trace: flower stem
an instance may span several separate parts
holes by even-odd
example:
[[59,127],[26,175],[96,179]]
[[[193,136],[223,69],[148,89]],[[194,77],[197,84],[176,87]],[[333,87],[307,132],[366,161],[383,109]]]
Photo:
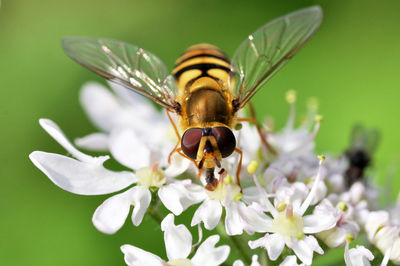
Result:
[[237,250],[240,254],[245,263],[245,265],[250,265],[251,261],[251,256],[249,255],[250,253],[246,244],[248,242],[241,236],[233,236],[227,235],[224,226],[222,222],[220,222],[217,226],[216,228],[220,236],[224,237],[225,239],[234,245]]
[[158,210],[159,205],[159,201],[158,197],[156,197],[152,196],[152,200],[150,206],[149,206],[147,211],[149,214],[153,219],[155,221],[159,224],[161,224],[162,220],[166,217],[163,217],[160,213],[159,208]]

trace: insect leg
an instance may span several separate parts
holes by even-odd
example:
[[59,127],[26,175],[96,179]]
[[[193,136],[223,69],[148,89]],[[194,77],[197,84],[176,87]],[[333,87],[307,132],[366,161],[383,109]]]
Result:
[[173,154],[177,151],[179,143],[181,142],[179,141],[178,141],[174,148],[170,153],[168,157],[168,164],[172,163],[171,162],[171,158]]
[[277,153],[273,147],[268,143],[264,135],[263,134],[260,126],[256,119],[255,111],[253,106],[251,102],[248,102],[249,109],[251,118],[237,118],[237,121],[240,122],[246,122],[253,123],[255,126],[260,137],[262,143],[265,148],[272,153],[275,154]]
[[168,157],[168,162],[170,165],[171,161],[171,158],[174,152],[176,152],[179,145],[181,141],[181,136],[180,136],[177,128],[170,114],[170,111],[167,110],[167,114],[172,126],[173,126],[174,132],[175,132],[178,139],[178,141],[174,148],[170,153]]
[[177,137],[179,140],[180,142],[181,137],[177,128],[174,121],[173,120],[170,114],[170,112],[171,111],[167,110],[167,114],[170,121],[173,127]]
[[237,170],[236,173],[236,179],[237,183],[240,187],[241,189],[240,179],[239,177],[242,165],[242,160],[243,154],[241,150],[237,148],[235,148],[235,150],[240,156],[240,157]]

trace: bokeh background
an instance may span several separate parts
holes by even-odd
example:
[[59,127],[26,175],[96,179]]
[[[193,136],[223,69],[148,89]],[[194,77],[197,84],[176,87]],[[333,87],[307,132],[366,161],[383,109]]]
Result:
[[[64,154],[64,150],[43,131],[37,122],[40,117],[51,118],[61,126],[71,140],[96,130],[86,117],[78,101],[78,93],[82,84],[90,80],[105,81],[71,61],[62,51],[60,41],[62,37],[78,35],[113,38],[136,44],[158,55],[171,69],[175,60],[189,45],[207,41],[220,47],[230,56],[245,37],[268,20],[303,7],[315,4],[321,5],[324,11],[324,21],[319,31],[294,59],[275,76],[255,97],[254,102],[259,117],[270,115],[274,117],[278,128],[284,125],[289,109],[283,97],[288,89],[297,89],[299,113],[305,112],[307,99],[313,95],[320,99],[320,113],[324,115],[324,120],[317,138],[317,151],[339,154],[348,146],[350,130],[354,123],[360,122],[369,127],[377,127],[383,134],[374,158],[375,182],[389,192],[381,194],[394,201],[400,186],[398,171],[394,171],[395,183],[388,186],[387,174],[399,165],[400,133],[399,121],[400,109],[400,1],[348,0],[324,1],[285,0],[275,1],[195,1],[71,0],[67,1],[49,0],[3,0],[0,9],[0,119],[1,123],[0,174],[0,265],[123,265],[123,256],[118,247],[128,242],[165,257],[161,231],[148,216],[140,228],[134,228],[129,220],[117,234],[109,236],[96,231],[90,221],[95,208],[108,196],[77,196],[59,189],[29,161],[28,154],[36,149]],[[342,253],[340,252],[317,264],[324,265],[341,261]]]

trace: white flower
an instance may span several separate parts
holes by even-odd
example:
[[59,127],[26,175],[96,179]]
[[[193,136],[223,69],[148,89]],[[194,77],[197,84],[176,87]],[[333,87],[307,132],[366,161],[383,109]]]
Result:
[[224,206],[226,212],[225,223],[225,228],[228,235],[237,235],[243,233],[244,225],[241,220],[240,209],[244,212],[245,208],[244,203],[240,201],[242,194],[238,185],[233,182],[232,177],[228,175],[223,182],[219,182],[217,188],[213,191],[205,190],[207,195],[207,196],[196,211],[191,222],[191,226],[193,226],[203,222],[206,229],[211,230],[216,227],[221,218],[223,208]]
[[[321,178],[321,161],[317,176],[312,188],[306,198],[302,200],[301,193],[290,193],[288,204],[282,201],[277,203],[275,207],[270,203],[268,199],[264,200],[263,208],[271,213],[272,219],[267,216],[258,217],[265,222],[262,229],[258,224],[253,225],[253,230],[259,232],[269,232],[263,237],[254,241],[249,241],[249,246],[253,249],[260,247],[264,247],[267,251],[270,259],[275,260],[280,256],[285,246],[293,250],[297,257],[304,263],[308,265],[312,263],[313,251],[323,255],[323,251],[314,236],[304,234],[314,234],[334,227],[337,221],[337,217],[331,212],[322,210],[309,215],[303,216],[315,196],[316,190]],[[259,204],[255,203],[253,205],[257,206]],[[297,190],[294,186],[292,189]]]
[[392,207],[389,209],[391,221],[394,224],[398,226],[400,226],[400,193],[399,193],[396,204]]
[[[345,244],[346,242],[346,237],[349,233],[356,238],[360,230],[359,226],[356,222],[352,220],[351,215],[351,206],[347,206],[347,204],[343,201],[335,202],[325,199],[316,207],[314,212],[329,212],[334,213],[335,216],[338,217],[335,227],[318,233],[317,237],[323,241],[328,247],[332,248],[336,248]],[[335,208],[332,203],[336,204]]]
[[349,242],[346,242],[344,257],[346,265],[349,266],[369,266],[370,264],[370,260],[371,262],[374,258],[373,254],[367,249],[363,246],[361,246],[357,245],[356,248],[353,248],[349,250]]
[[296,129],[294,127],[294,123],[296,115],[296,109],[295,105],[296,99],[296,95],[295,91],[289,91],[286,96],[287,101],[289,102],[290,106],[289,116],[285,127],[282,132],[276,133],[271,133],[267,135],[267,140],[279,154],[283,154],[293,156],[298,156],[302,154],[310,154],[313,150],[315,145],[314,143],[314,139],[319,129],[320,125],[321,118],[316,119],[317,121],[313,130],[310,133],[311,124],[315,115],[316,110],[316,106],[310,107],[308,116],[303,125]]
[[346,191],[339,195],[334,194],[330,194],[328,197],[330,201],[334,204],[338,204],[342,201],[346,206],[347,210],[345,215],[350,219],[356,221],[359,225],[363,226],[365,223],[368,217],[370,205],[367,199],[367,194],[373,194],[372,189],[368,189],[362,182],[357,182],[352,185],[348,191]]
[[326,174],[325,183],[326,181],[328,187],[328,191],[331,193],[335,193],[339,194],[345,191],[346,190],[346,186],[345,173],[349,166],[349,165],[348,161],[346,157],[342,156],[338,158],[335,158],[331,156],[327,156],[324,165],[326,169]]
[[287,256],[284,260],[280,265],[281,266],[305,266],[305,264],[304,263],[298,264],[297,261],[297,257],[293,255],[289,255],[291,256]]
[[[252,257],[252,261],[250,265],[251,266],[258,266],[262,265],[258,262],[258,257],[257,255],[253,255]],[[233,266],[244,266],[245,264],[240,260],[236,260],[233,264]]]
[[[113,89],[114,93],[109,90],[100,84],[94,82],[90,82],[83,85],[80,97],[81,103],[88,116],[97,127],[104,132],[98,133],[94,133],[76,140],[76,144],[81,147],[92,150],[99,150],[101,151],[110,149],[110,141],[114,130],[129,129],[144,143],[152,150],[158,150],[158,153],[163,155],[161,159],[165,159],[176,143],[177,139],[165,112],[162,113],[156,110],[152,104],[144,97],[117,84],[109,82],[110,87]],[[165,164],[166,160],[160,163]]]
[[129,266],[156,265],[162,266],[166,265],[177,266],[184,266],[188,265],[199,266],[210,265],[210,266],[222,264],[228,257],[230,250],[229,246],[223,245],[224,246],[214,247],[219,240],[219,235],[213,235],[207,238],[198,248],[194,256],[190,259],[188,258],[192,251],[192,237],[188,229],[183,225],[176,226],[174,223],[174,215],[168,214],[161,223],[161,228],[164,233],[164,239],[168,261],[165,261],[156,255],[145,251],[139,248],[129,245],[124,245],[120,247],[125,256],[125,261]]
[[368,237],[368,240],[380,250],[385,255],[386,261],[390,259],[394,264],[400,264],[400,228],[390,222],[389,213],[385,211],[377,211],[375,212],[370,212],[364,227]]
[[[151,189],[158,189],[158,195],[167,208],[178,215],[189,206],[204,199],[205,195],[202,186],[193,184],[188,180],[175,180],[171,177],[181,174],[186,169],[188,164],[187,160],[178,156],[174,158],[172,165],[162,172],[155,163],[151,163],[151,153],[141,141],[130,131],[125,129],[119,132],[114,132],[117,136],[115,142],[111,139],[111,152],[123,165],[137,170],[135,174],[128,171],[116,172],[108,170],[103,166],[103,162],[108,159],[108,156],[95,158],[78,151],[68,140],[58,126],[52,121],[41,118],[40,123],[42,127],[72,155],[75,159],[66,156],[38,151],[32,152],[29,157],[35,165],[51,179],[55,184],[63,189],[73,193],[87,195],[98,195],[112,193],[128,187],[133,184],[138,184],[119,194],[112,196],[97,208],[92,219],[96,228],[105,233],[112,234],[121,228],[129,214],[130,206],[134,206],[132,216],[132,221],[135,226],[140,224],[151,200]],[[121,145],[119,141],[125,141],[125,146]]]

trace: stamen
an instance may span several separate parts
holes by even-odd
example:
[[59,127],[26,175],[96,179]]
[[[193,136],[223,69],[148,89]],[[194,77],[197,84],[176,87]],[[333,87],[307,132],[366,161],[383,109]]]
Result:
[[[351,242],[347,241],[347,235],[346,236],[346,242],[345,246],[344,259],[346,266],[352,266],[351,259],[350,261],[349,248],[349,243]],[[347,234],[349,235],[350,235],[352,234]]]
[[342,211],[346,211],[348,208],[346,202],[342,201],[340,201],[337,205],[338,209],[340,209]]
[[193,251],[195,247],[196,247],[201,243],[203,235],[202,231],[201,224],[198,224],[198,241],[194,244],[192,245],[192,249]]
[[298,232],[297,234],[297,238],[298,240],[302,240],[304,237],[305,236],[303,232]]
[[293,90],[289,90],[286,94],[286,99],[289,104],[290,104],[290,108],[289,115],[286,126],[285,125],[285,130],[292,130],[294,126],[294,122],[296,114],[296,109],[295,105],[296,99],[296,92]]
[[294,149],[293,150],[292,152],[298,151],[299,150],[314,140],[319,130],[321,122],[322,122],[323,118],[321,115],[317,115],[316,118],[316,123],[313,130],[310,134],[308,138],[304,142],[300,143],[300,145]]
[[277,203],[276,209],[280,212],[284,211],[286,209],[287,205],[285,202],[281,201]]
[[294,101],[295,103],[297,98],[296,91],[294,90],[290,90],[286,92],[286,101],[290,104],[294,103]]
[[353,234],[349,233],[347,235],[346,233],[345,239],[347,243],[350,243],[354,241],[354,237]]
[[[255,174],[253,174],[252,177],[253,177],[253,181],[255,184],[261,196],[261,200],[263,204],[271,214],[274,218],[278,215],[278,212],[271,203],[268,198],[268,196],[267,194],[260,185]],[[263,196],[265,197],[262,197]]]
[[254,160],[250,162],[247,167],[247,172],[248,170],[249,174],[254,174],[256,171],[259,165],[257,161]]
[[319,103],[318,98],[314,97],[310,97],[312,98],[309,98],[307,102],[307,106],[310,110],[315,111],[318,109],[319,105]]
[[292,205],[288,205],[286,209],[286,217],[289,218],[293,217],[293,207]]
[[231,190],[231,186],[229,183],[227,186],[225,201],[224,205],[227,206],[228,206],[230,199]]
[[226,175],[224,179],[223,178],[223,183],[227,185],[230,184],[234,183],[233,182],[233,177],[230,175]]
[[301,126],[302,127],[307,130],[311,127],[314,120],[315,114],[317,113],[319,104],[318,100],[316,97],[312,97],[308,99],[307,104],[307,113],[305,118]]
[[318,155],[319,161],[319,166],[317,176],[313,185],[308,195],[302,204],[299,210],[299,215],[301,215],[301,216],[305,213],[315,196],[317,187],[321,179],[322,165],[325,159],[326,158],[322,155],[320,155],[319,157]]
[[238,202],[243,196],[243,194],[241,193],[239,193],[235,195],[233,199],[234,199],[235,202]]
[[399,235],[399,231],[400,231],[399,229],[397,229],[395,234],[393,235],[390,245],[388,249],[385,253],[384,257],[381,263],[381,266],[386,266],[388,264],[391,254],[394,244],[396,237],[400,236]]

